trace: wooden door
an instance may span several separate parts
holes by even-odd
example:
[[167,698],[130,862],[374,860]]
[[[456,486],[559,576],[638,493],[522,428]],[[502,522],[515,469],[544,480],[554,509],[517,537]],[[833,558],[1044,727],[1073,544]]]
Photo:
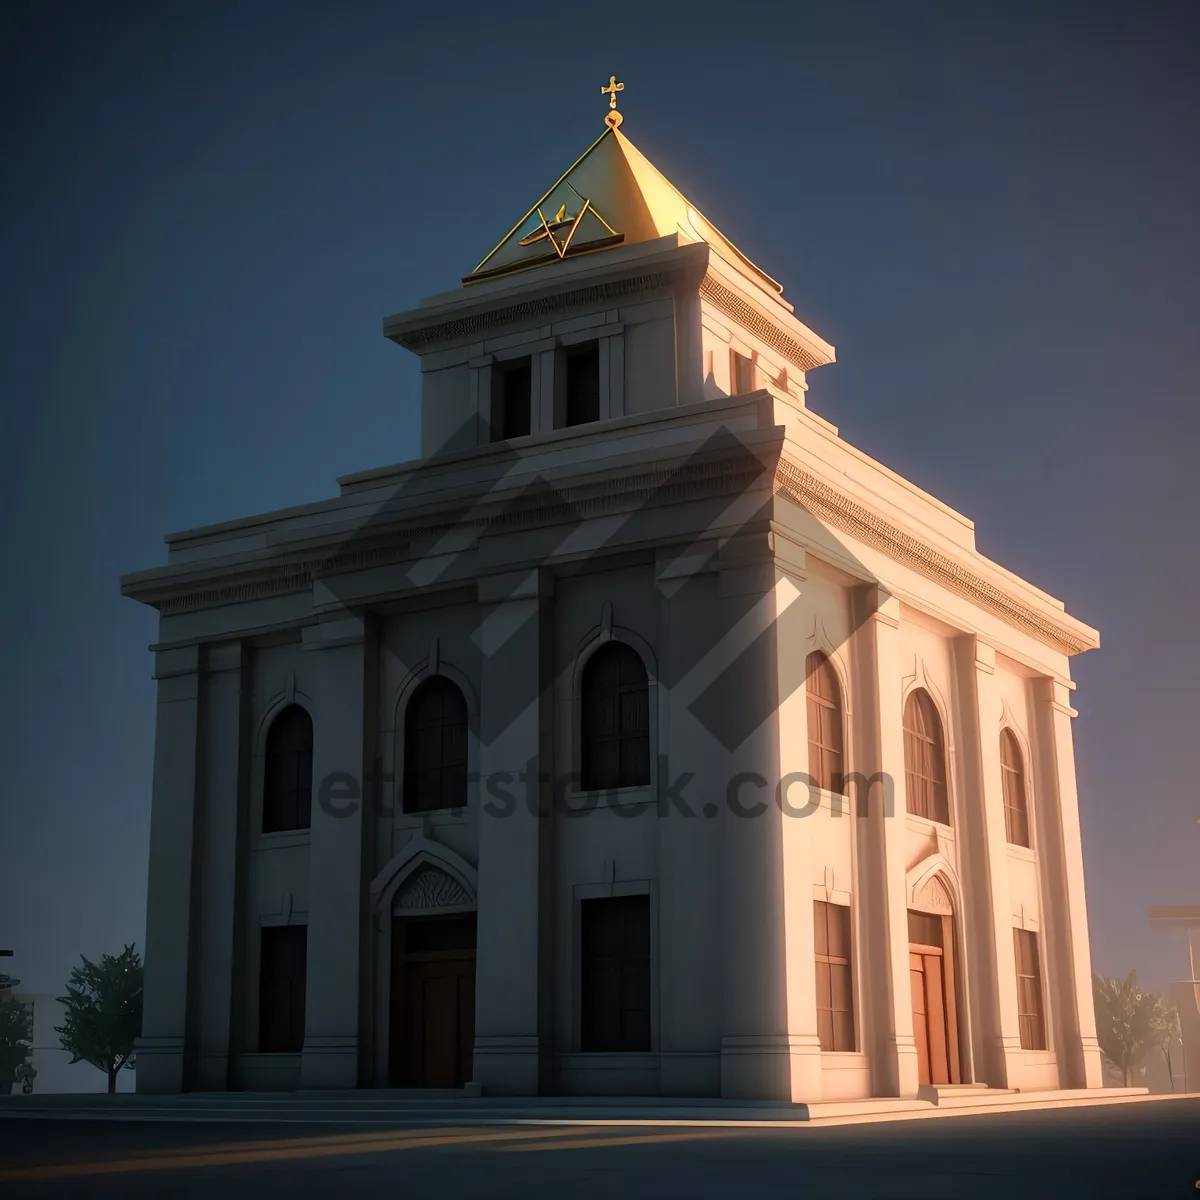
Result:
[[411,1087],[460,1087],[471,1079],[474,1035],[475,983],[474,918],[467,922],[397,921],[393,941],[391,1052],[391,1078],[396,1085]]
[[405,971],[404,984],[405,1036],[403,1082],[406,1086],[427,1087],[460,1087],[469,1080],[473,1045],[475,961],[472,953],[407,962]]
[[932,1085],[958,1083],[961,1076],[958,1059],[957,1024],[954,997],[954,981],[949,958],[941,947],[910,943],[910,980],[912,996],[914,1038],[917,1050],[920,1084]]

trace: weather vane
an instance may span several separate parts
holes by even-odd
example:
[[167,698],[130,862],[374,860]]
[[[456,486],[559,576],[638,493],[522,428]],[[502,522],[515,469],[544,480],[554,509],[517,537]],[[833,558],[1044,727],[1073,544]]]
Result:
[[610,101],[610,111],[605,117],[606,124],[615,129],[621,125],[623,117],[617,110],[617,93],[624,90],[624,82],[618,82],[613,74],[610,78],[609,85],[600,89],[601,93],[609,95]]

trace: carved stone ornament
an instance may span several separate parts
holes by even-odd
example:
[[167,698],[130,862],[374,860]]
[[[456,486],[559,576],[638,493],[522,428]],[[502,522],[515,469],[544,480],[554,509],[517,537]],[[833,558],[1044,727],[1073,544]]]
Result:
[[953,908],[949,892],[940,877],[934,875],[918,888],[913,900],[913,908],[917,911],[948,916],[953,915]]
[[441,869],[428,864],[420,867],[405,881],[396,894],[393,906],[393,912],[421,910],[466,906],[473,903],[472,898],[459,882]]

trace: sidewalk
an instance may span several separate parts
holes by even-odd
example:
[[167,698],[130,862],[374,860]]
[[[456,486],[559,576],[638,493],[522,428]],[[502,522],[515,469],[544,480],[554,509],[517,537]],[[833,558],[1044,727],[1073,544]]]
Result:
[[732,1128],[821,1126],[1164,1101],[1196,1099],[1198,1095],[1152,1096],[1142,1088],[1015,1093],[970,1086],[956,1089],[925,1089],[936,1094],[914,1099],[875,1098],[866,1100],[807,1104],[642,1097],[482,1097],[459,1091],[419,1091],[368,1089],[343,1092],[245,1093],[188,1093],[176,1095],[37,1095],[0,1097],[0,1119],[85,1120],[382,1126],[517,1124],[728,1127]]

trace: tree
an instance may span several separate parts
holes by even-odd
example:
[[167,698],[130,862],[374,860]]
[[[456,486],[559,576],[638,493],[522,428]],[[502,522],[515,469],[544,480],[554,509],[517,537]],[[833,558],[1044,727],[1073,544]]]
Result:
[[1159,1046],[1167,1059],[1168,1071],[1171,1075],[1170,1045],[1179,1032],[1178,1014],[1174,1008],[1165,1003],[1159,993],[1144,991],[1138,986],[1135,970],[1124,979],[1105,979],[1093,976],[1093,989],[1098,1041],[1103,1054],[1122,1074],[1125,1086],[1129,1086],[1133,1070],[1149,1048]]
[[11,996],[0,998],[0,1094],[7,1094],[17,1078],[17,1073],[26,1061],[31,1050],[33,1014],[27,1005]]
[[1172,1093],[1174,1090],[1174,1078],[1172,1056],[1171,1052],[1174,1045],[1181,1037],[1180,1021],[1177,1009],[1165,1001],[1157,993],[1149,993],[1148,1032],[1148,1039],[1151,1044],[1158,1046],[1164,1058]]
[[1125,1086],[1129,1086],[1132,1069],[1144,1053],[1149,1035],[1142,990],[1137,985],[1136,972],[1132,971],[1124,980],[1093,976],[1093,989],[1098,1041],[1102,1052],[1122,1073]]
[[66,996],[57,998],[66,1008],[66,1025],[55,1028],[65,1049],[73,1055],[71,1062],[86,1061],[108,1074],[108,1093],[115,1093],[117,1074],[120,1069],[134,1067],[134,1043],[141,1030],[143,975],[141,960],[133,945],[127,945],[119,956],[104,955],[98,965],[81,956],[84,965],[73,969]]

